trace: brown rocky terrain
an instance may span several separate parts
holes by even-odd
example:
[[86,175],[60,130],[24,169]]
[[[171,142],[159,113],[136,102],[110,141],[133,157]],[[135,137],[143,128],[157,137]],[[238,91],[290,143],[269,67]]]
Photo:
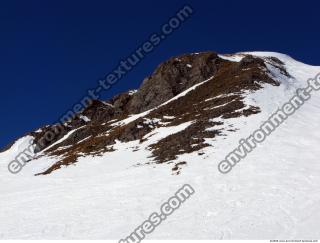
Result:
[[[112,151],[116,140],[123,142],[138,140],[142,144],[148,140],[147,134],[158,128],[181,125],[187,122],[192,122],[185,130],[172,134],[147,147],[152,153],[151,161],[157,163],[169,162],[176,159],[177,155],[197,151],[201,157],[201,149],[209,145],[204,140],[222,135],[223,131],[213,128],[224,122],[212,122],[212,119],[220,117],[226,119],[242,116],[249,116],[259,112],[259,107],[247,106],[243,101],[245,92],[259,90],[264,82],[273,85],[279,85],[278,81],[273,79],[266,69],[266,62],[279,69],[282,74],[288,75],[281,61],[273,57],[267,60],[247,55],[239,62],[233,62],[222,58],[214,52],[205,52],[196,54],[189,54],[171,58],[158,66],[152,75],[144,79],[139,89],[135,92],[130,91],[118,95],[107,101],[94,100],[88,107],[63,126],[63,130],[56,125],[44,127],[40,131],[29,133],[34,136],[38,152],[43,151],[43,155],[58,156],[59,160],[52,166],[40,174],[48,174],[60,168],[77,162],[77,158],[90,154],[96,156]],[[126,124],[116,123],[141,112],[146,112],[146,114]],[[57,134],[52,141],[48,142],[44,137],[49,130]],[[178,175],[180,169],[186,162],[175,164],[174,170]],[[68,137],[60,142],[58,141],[69,133]],[[185,95],[181,95],[184,91],[188,91]],[[180,94],[178,99],[173,98]],[[198,84],[196,88],[191,88]]]

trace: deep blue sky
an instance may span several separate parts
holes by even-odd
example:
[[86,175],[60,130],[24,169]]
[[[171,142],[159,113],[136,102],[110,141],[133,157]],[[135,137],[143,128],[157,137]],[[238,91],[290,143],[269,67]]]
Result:
[[103,98],[108,98],[119,92],[138,87],[143,78],[151,73],[159,63],[172,56],[185,53],[212,50],[222,53],[253,50],[266,50],[286,53],[309,64],[320,65],[319,45],[320,41],[319,1],[212,1],[150,1],[62,0],[19,0],[0,1],[0,74],[1,90],[0,103],[2,108],[0,124],[0,147],[20,136],[43,125],[53,123],[67,110],[84,95],[87,89],[95,87],[97,79],[108,73],[117,65],[118,61],[125,58],[152,33],[159,31],[161,25],[187,2],[195,9],[195,14],[178,30],[161,44],[131,72],[110,90],[103,94]]

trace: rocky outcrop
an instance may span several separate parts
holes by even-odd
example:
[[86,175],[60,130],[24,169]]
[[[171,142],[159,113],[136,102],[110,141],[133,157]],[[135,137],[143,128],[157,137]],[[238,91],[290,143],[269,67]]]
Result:
[[139,113],[155,107],[163,103],[190,87],[209,78],[215,74],[219,68],[219,64],[223,61],[219,58],[217,54],[213,52],[204,52],[204,53],[185,55],[169,59],[169,60],[161,64],[150,77],[147,77],[143,82],[137,93],[133,97],[128,109],[130,113]]
[[91,104],[76,118],[81,119],[85,122],[89,122],[91,121],[94,123],[103,123],[113,118],[116,112],[115,106],[111,104],[106,102],[97,100],[93,100]]
[[[90,105],[65,124],[48,126],[44,127],[38,131],[29,133],[34,137],[38,152],[46,149],[45,154],[58,157],[62,159],[41,174],[48,174],[64,165],[69,165],[75,163],[78,157],[88,155],[99,155],[112,151],[115,141],[126,142],[137,140],[142,144],[148,141],[147,134],[160,127],[177,126],[184,123],[191,124],[184,130],[168,136],[152,144],[148,148],[152,153],[151,160],[157,163],[169,162],[176,159],[178,155],[198,151],[209,145],[205,141],[224,134],[223,130],[216,128],[224,124],[220,121],[216,123],[215,118],[228,119],[241,116],[249,116],[260,112],[259,107],[249,106],[244,103],[242,94],[246,91],[254,91],[262,88],[262,84],[279,85],[278,81],[272,78],[267,68],[267,64],[275,67],[284,75],[288,75],[283,64],[277,58],[264,59],[245,54],[240,62],[233,62],[223,58],[213,52],[195,53],[172,58],[159,65],[150,77],[146,78],[137,91],[129,91],[118,95],[107,101],[94,100]],[[144,115],[124,124],[121,121],[135,114],[149,110],[160,105],[191,87],[202,82],[203,83],[183,96],[167,104],[152,110]],[[54,135],[54,139],[47,141],[48,132]]]

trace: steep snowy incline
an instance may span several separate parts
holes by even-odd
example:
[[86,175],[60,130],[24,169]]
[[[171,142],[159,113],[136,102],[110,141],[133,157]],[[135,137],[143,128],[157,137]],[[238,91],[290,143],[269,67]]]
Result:
[[[29,164],[16,176],[7,172],[7,159],[12,157],[15,148],[24,149],[31,138],[27,137],[14,145],[9,151],[0,154],[0,206],[0,239],[120,239],[127,235],[148,218],[151,213],[159,210],[160,205],[185,183],[191,184],[196,193],[156,229],[147,239],[320,239],[320,209],[320,152],[319,148],[320,132],[320,91],[312,93],[312,98],[285,122],[228,174],[221,174],[217,168],[218,163],[230,152],[238,146],[239,139],[247,137],[255,130],[275,111],[295,93],[296,88],[304,87],[307,80],[320,72],[320,67],[315,67],[300,63],[283,54],[251,51],[250,55],[266,58],[272,56],[282,61],[292,78],[287,78],[271,67],[271,74],[279,78],[280,86],[275,86],[265,83],[261,89],[243,94],[245,104],[259,107],[262,112],[249,116],[243,116],[226,119],[219,117],[213,119],[218,125],[213,125],[215,129],[222,129],[223,135],[205,139],[211,145],[190,153],[181,154],[170,163],[156,164],[148,164],[152,152],[147,149],[150,144],[171,134],[183,131],[193,124],[189,122],[174,126],[160,127],[147,133],[144,138],[151,137],[150,141],[141,144],[139,140],[124,142],[117,141],[113,147],[114,151],[106,153],[101,156],[81,156],[75,167],[71,165],[46,176],[34,176],[34,174],[50,166],[56,160],[51,157],[41,157]],[[172,165],[179,161],[188,161],[178,176],[172,171]],[[239,63],[245,54],[241,53],[224,57]]]

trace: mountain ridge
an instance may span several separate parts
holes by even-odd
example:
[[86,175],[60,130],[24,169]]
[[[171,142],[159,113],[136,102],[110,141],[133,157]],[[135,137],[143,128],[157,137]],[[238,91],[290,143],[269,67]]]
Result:
[[[111,147],[116,141],[127,142],[138,140],[143,143],[147,140],[146,136],[153,131],[162,127],[178,126],[184,123],[190,123],[185,129],[174,134],[170,134],[153,144],[148,145],[147,149],[152,151],[152,158],[150,162],[160,163],[174,161],[180,154],[196,152],[209,145],[205,140],[223,134],[221,129],[212,129],[224,122],[213,122],[209,120],[220,117],[227,119],[243,116],[249,116],[260,112],[259,107],[244,105],[242,93],[249,91],[256,91],[262,88],[262,84],[281,85],[268,70],[267,65],[274,67],[283,75],[290,79],[282,61],[273,56],[261,58],[250,54],[240,53],[228,55],[219,55],[214,52],[202,52],[173,57],[159,65],[155,70],[152,75],[144,79],[139,89],[134,91],[128,91],[117,95],[107,101],[93,100],[91,104],[65,124],[46,126],[27,134],[34,138],[36,158],[43,156],[53,156],[57,157],[57,162],[42,172],[36,174],[43,175],[48,174],[62,167],[76,163],[78,158],[87,155],[101,155],[115,150]],[[146,111],[146,114],[123,125],[121,121]],[[53,134],[54,138],[48,141],[47,134]],[[188,89],[192,89],[183,96],[180,95]],[[231,60],[235,57],[239,60]],[[177,99],[173,97],[182,96]],[[165,103],[173,99],[170,103]],[[169,117],[174,119],[165,119]]]
[[[100,109],[113,101],[99,101],[84,114],[80,114],[63,137],[35,154],[35,158],[27,162],[19,172],[13,175],[8,170],[8,164],[24,151],[32,154],[28,147],[35,144],[35,137],[41,138],[41,130],[34,131],[34,136],[26,135],[16,141],[10,149],[0,153],[0,190],[0,219],[1,239],[120,239],[142,222],[185,183],[191,185],[195,193],[184,205],[150,235],[150,239],[316,239],[320,236],[318,228],[319,222],[320,183],[319,148],[320,92],[313,91],[309,100],[289,117],[227,174],[220,173],[218,165],[235,149],[239,147],[240,141],[252,135],[273,114],[308,84],[307,80],[317,76],[319,81],[320,67],[307,65],[282,54],[266,52],[252,52],[225,55],[218,55],[220,66],[214,76],[197,80],[197,83],[157,106],[143,112],[126,115],[116,114],[117,120],[104,121]],[[69,164],[58,163],[68,158]]]

